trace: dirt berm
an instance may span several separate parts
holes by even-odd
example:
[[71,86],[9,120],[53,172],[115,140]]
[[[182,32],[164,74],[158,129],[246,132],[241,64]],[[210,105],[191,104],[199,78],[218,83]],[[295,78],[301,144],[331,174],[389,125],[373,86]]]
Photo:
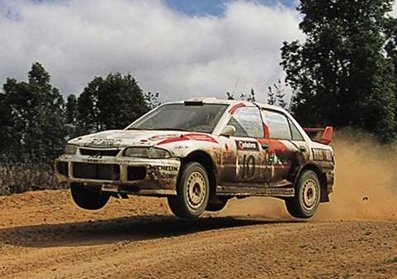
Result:
[[33,192],[0,198],[0,278],[319,278],[397,278],[397,241],[396,154],[380,147],[376,149],[370,142],[366,147],[353,141],[334,142],[337,153],[337,185],[330,204],[321,206],[317,216],[312,220],[303,222],[289,218],[281,201],[262,198],[231,201],[225,210],[216,214],[207,214],[195,221],[182,221],[172,216],[164,200],[155,198],[133,197],[127,200],[112,200],[104,209],[94,212],[80,210],[72,202],[66,190]]

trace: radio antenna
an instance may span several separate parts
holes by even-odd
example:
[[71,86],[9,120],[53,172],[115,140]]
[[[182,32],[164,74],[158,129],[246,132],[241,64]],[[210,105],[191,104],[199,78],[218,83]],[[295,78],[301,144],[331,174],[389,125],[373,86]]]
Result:
[[235,91],[239,82],[240,78],[237,78],[235,84],[234,88],[232,92],[232,95],[236,94],[235,93]]

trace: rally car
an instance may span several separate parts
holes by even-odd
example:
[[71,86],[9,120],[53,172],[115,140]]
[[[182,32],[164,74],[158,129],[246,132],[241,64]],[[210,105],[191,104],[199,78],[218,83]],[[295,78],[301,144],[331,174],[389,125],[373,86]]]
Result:
[[164,104],[152,110],[122,130],[110,130],[83,136],[70,140],[66,145],[64,154],[55,160],[55,169],[58,180],[69,184],[73,199],[78,206],[85,209],[96,210],[105,206],[111,196],[125,198],[129,195],[140,195],[166,197],[171,211],[177,216],[184,218],[196,218],[205,211],[218,211],[223,209],[229,199],[235,197],[264,196],[284,199],[289,214],[298,218],[310,218],[315,214],[320,202],[328,202],[334,183],[334,154],[331,145],[332,127],[325,128],[321,138],[313,142],[306,132],[288,112],[278,106],[250,102],[202,98]]

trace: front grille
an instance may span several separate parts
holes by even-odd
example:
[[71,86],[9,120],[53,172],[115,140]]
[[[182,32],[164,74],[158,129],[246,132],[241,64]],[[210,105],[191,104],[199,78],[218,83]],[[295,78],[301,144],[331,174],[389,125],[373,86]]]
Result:
[[73,173],[73,177],[78,178],[92,179],[105,180],[120,180],[120,166],[116,164],[102,164],[80,163],[76,163],[78,162],[72,164]]
[[120,151],[120,149],[96,149],[80,148],[80,153],[81,155],[96,156],[111,156],[113,157],[117,155]]

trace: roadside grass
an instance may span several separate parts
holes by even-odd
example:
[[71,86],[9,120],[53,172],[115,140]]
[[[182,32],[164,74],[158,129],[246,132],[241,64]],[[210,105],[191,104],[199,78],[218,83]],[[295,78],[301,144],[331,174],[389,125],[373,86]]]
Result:
[[28,191],[40,190],[49,189],[56,189],[65,188],[65,185],[60,184],[57,182],[52,169],[50,165],[43,165],[20,163],[13,164],[0,164],[0,195],[9,195],[17,193],[22,193]]

